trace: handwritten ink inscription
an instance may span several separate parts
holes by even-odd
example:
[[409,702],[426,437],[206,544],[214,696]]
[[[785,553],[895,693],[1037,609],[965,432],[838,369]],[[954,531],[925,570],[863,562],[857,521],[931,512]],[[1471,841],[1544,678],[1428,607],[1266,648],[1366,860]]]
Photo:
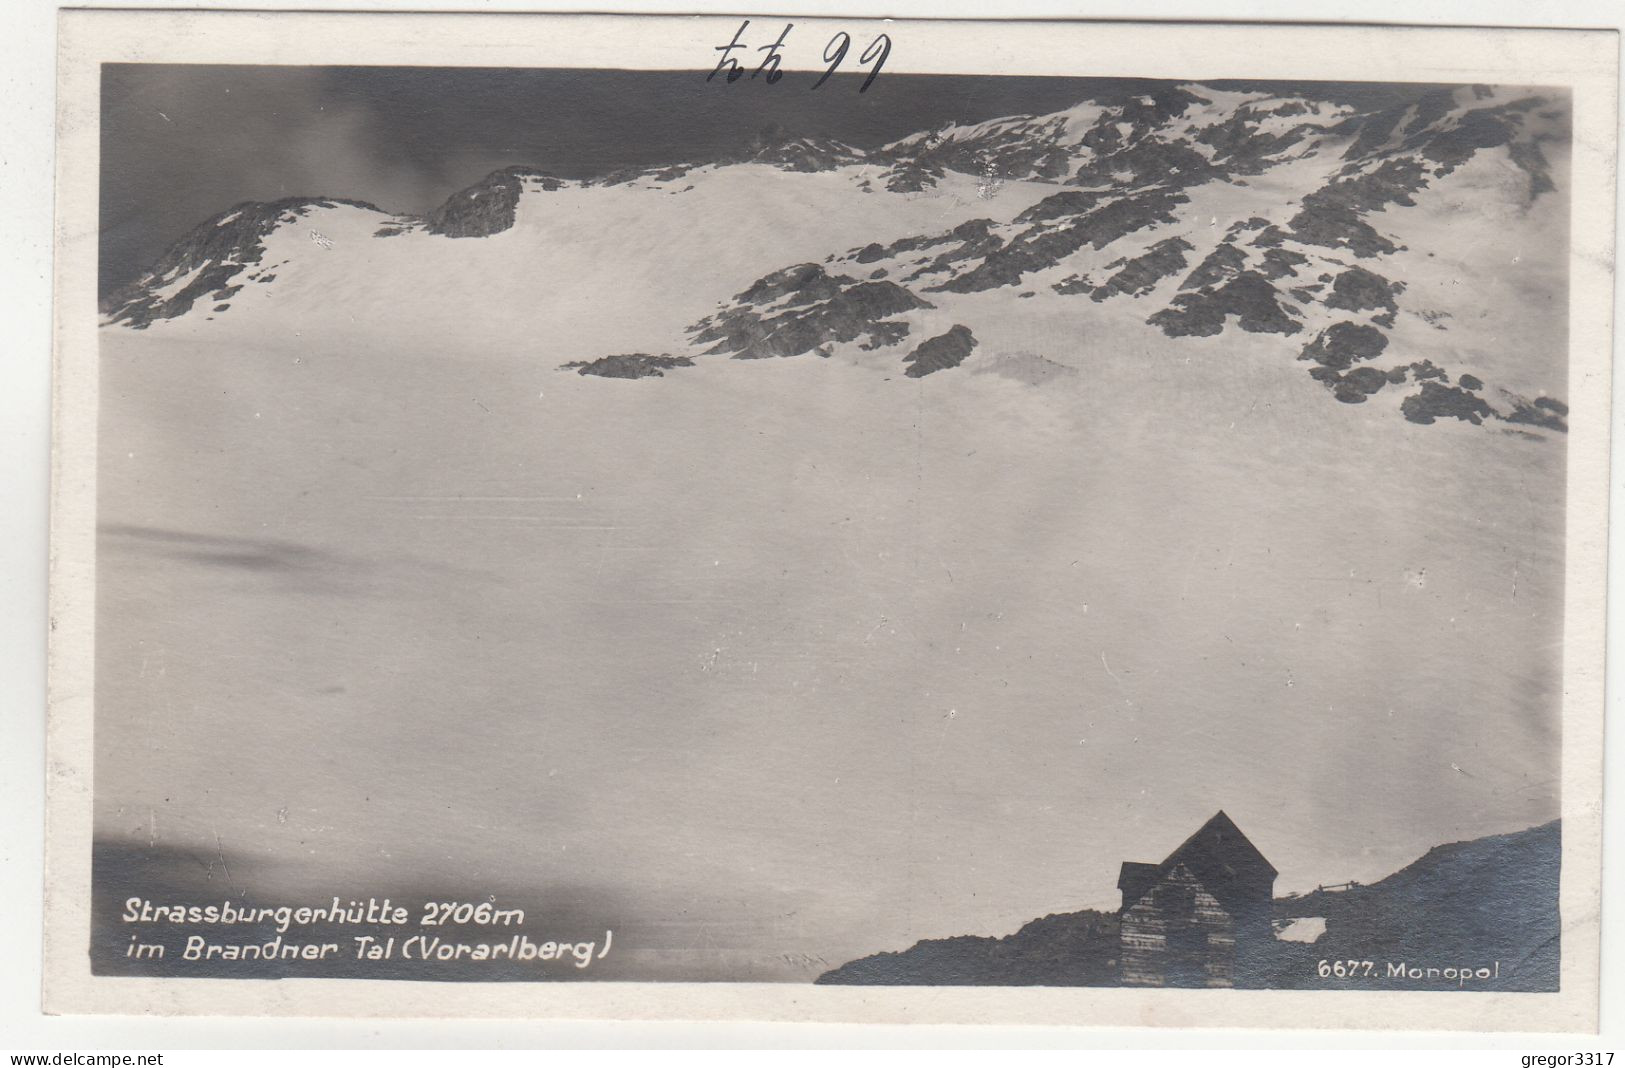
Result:
[[[727,44],[716,46],[714,50],[721,54],[716,67],[707,77],[708,82],[721,75],[727,83],[734,83],[746,75],[745,67],[733,53],[747,53],[752,49],[744,41],[751,22],[746,19]],[[787,22],[783,29],[771,43],[755,46],[754,51],[765,53],[749,76],[753,80],[759,77],[768,84],[776,84],[785,76],[781,68],[781,55],[795,25]],[[870,70],[858,91],[866,93],[883,68],[891,52],[892,42],[888,34],[880,33],[859,53],[857,64]],[[825,44],[822,55],[826,68],[809,89],[818,89],[838,70],[846,59],[853,43],[851,35],[840,30]]]

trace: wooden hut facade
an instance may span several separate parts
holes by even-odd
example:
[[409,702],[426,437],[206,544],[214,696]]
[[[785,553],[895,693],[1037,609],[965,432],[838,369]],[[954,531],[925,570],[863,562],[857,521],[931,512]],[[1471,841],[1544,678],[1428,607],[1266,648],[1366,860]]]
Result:
[[1135,986],[1222,987],[1246,985],[1273,943],[1271,915],[1275,869],[1222,810],[1159,864],[1125,862],[1117,885],[1122,893],[1119,962],[1122,983]]

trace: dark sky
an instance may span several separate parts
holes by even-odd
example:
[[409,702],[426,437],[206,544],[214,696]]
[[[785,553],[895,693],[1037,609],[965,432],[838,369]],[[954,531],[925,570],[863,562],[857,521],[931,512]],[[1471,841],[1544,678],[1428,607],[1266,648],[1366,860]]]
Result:
[[[947,121],[974,122],[1007,115],[1052,113],[1088,98],[1105,99],[1140,92],[1155,82],[1119,79],[883,74],[861,95],[862,74],[839,74],[813,92],[811,72],[788,72],[779,83],[706,81],[705,73],[547,69],[109,64],[102,67],[101,286],[103,293],[133,277],[190,227],[242,201],[321,195],[362,199],[389,210],[421,213],[500,166],[535,165],[566,177],[588,177],[617,167],[714,158],[773,125],[790,135],[824,134],[867,149]],[[1319,86],[1326,97],[1391,92],[1398,87]]]

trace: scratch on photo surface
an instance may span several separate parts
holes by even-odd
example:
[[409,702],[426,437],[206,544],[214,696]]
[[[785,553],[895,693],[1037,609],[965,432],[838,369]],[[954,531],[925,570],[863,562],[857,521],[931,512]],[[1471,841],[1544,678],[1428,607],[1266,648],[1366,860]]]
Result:
[[217,856],[229,890],[235,893],[236,891],[225,855],[218,830],[213,830],[217,848]]

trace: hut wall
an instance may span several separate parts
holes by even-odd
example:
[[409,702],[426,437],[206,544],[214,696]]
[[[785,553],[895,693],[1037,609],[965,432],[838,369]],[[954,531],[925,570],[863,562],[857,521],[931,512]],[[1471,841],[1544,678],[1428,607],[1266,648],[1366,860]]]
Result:
[[1121,980],[1125,985],[1226,987],[1235,985],[1235,920],[1182,864],[1174,869],[1122,914],[1120,941]]

